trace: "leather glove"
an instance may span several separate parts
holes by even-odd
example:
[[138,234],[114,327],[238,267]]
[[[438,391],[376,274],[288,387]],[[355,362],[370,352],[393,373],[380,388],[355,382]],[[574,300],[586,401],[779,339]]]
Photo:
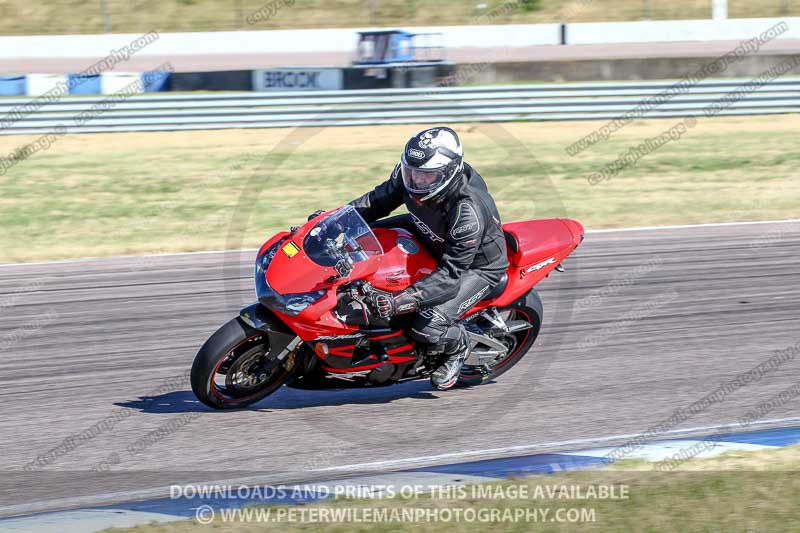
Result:
[[378,315],[383,318],[388,318],[394,315],[410,313],[416,311],[418,307],[418,303],[408,290],[404,290],[395,293],[375,292],[372,297],[373,303],[373,307]]
[[323,210],[318,210],[316,211],[310,215],[309,215],[307,220],[310,221],[320,215],[326,212]]

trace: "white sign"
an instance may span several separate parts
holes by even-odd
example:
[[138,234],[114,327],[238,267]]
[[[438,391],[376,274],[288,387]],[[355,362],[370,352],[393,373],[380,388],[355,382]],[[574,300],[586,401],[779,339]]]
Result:
[[259,70],[253,71],[253,90],[258,91],[302,91],[325,90],[337,90],[342,89],[343,83],[342,69],[326,69],[322,68],[310,69],[299,68],[297,69],[281,69]]
[[32,96],[38,96],[48,94],[63,96],[69,93],[69,86],[67,76],[63,74],[29,74],[27,77],[27,95]]
[[136,82],[141,80],[141,75],[140,73],[102,72],[101,77],[101,90],[102,94],[113,94],[124,91],[128,94],[137,93],[142,93],[144,90],[143,82],[135,86]]

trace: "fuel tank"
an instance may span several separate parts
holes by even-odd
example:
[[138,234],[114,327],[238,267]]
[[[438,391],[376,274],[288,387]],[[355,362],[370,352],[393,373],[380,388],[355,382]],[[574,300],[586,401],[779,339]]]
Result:
[[377,228],[374,231],[384,251],[378,270],[373,274],[371,281],[376,288],[387,291],[397,291],[405,289],[418,280],[428,275],[436,268],[437,262],[415,237],[407,230],[396,228],[391,229]]

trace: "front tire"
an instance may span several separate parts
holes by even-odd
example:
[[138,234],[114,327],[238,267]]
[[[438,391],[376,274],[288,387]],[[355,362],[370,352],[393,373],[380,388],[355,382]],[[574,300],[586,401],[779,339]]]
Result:
[[291,376],[291,368],[287,368],[284,363],[293,364],[292,354],[282,363],[276,363],[270,349],[268,334],[251,327],[237,317],[224,325],[213,334],[200,349],[192,366],[190,379],[192,390],[198,399],[206,405],[216,409],[229,409],[245,407],[257,402],[276,391]]

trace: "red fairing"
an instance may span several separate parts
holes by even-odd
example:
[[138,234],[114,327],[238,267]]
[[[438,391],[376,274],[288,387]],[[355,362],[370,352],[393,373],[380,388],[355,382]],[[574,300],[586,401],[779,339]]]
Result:
[[290,233],[285,231],[277,234],[271,238],[265,243],[262,246],[259,250],[258,256],[260,256],[268,249],[274,244],[284,238],[290,235]]
[[357,263],[349,279],[340,279],[332,282],[328,280],[336,273],[333,268],[320,266],[309,259],[302,249],[302,242],[310,227],[302,229],[284,242],[281,247],[291,242],[299,247],[301,251],[292,257],[278,251],[267,273],[269,284],[281,293],[294,293],[328,289],[328,295],[296,316],[281,315],[285,322],[304,340],[311,340],[319,336],[346,335],[358,330],[338,320],[333,312],[337,304],[336,288],[345,282],[366,279],[378,289],[390,291],[403,290],[418,280],[430,274],[436,266],[436,261],[407,230],[378,228],[374,231],[384,251],[383,256]]
[[528,221],[508,223],[503,226],[504,231],[511,234],[516,238],[517,250],[509,250],[509,258],[513,264],[519,266],[530,265],[538,261],[542,261],[558,254],[565,250],[574,248],[580,241],[575,242],[575,236],[566,222],[577,224],[583,234],[582,227],[575,221],[559,219],[546,219],[544,220]]
[[[328,217],[333,211],[312,220],[293,234],[283,233],[275,236],[260,249],[259,256],[275,243],[284,238],[267,272],[268,283],[281,294],[303,293],[321,290],[328,290],[320,299],[295,316],[291,316],[275,311],[286,324],[304,340],[353,334],[358,332],[359,328],[342,323],[334,312],[338,304],[337,287],[363,278],[379,289],[389,291],[403,290],[431,273],[436,267],[437,262],[414,236],[404,229],[373,229],[384,253],[356,263],[350,276],[336,279],[336,269],[319,265],[310,259],[303,248],[304,239],[322,217]],[[503,226],[509,242],[515,244],[508,249],[510,263],[507,286],[502,294],[493,300],[481,302],[465,314],[472,314],[487,307],[507,305],[526,293],[562,262],[583,241],[584,229],[579,222],[569,219],[546,219],[510,223]],[[283,251],[287,244],[289,253]]]
[[388,291],[399,291],[408,287],[415,282],[430,274],[436,267],[436,262],[433,258],[408,231],[401,229],[385,229],[379,228],[374,230],[384,250],[383,260],[377,270],[372,276],[371,283],[377,288]]
[[567,227],[572,234],[573,238],[573,242],[576,248],[583,240],[585,235],[585,231],[583,225],[579,222],[575,220],[571,219],[560,219]]
[[488,307],[507,305],[526,293],[543,279],[577,248],[584,238],[584,227],[578,222],[571,219],[543,219],[541,220],[514,222],[502,225],[507,238],[509,260],[508,283],[503,293],[495,299],[482,302],[470,310],[466,315],[473,314]]
[[[332,284],[328,280],[336,274],[334,267],[324,267],[317,264],[306,256],[303,246],[303,240],[307,232],[298,232],[280,246],[281,251],[276,254],[267,274],[270,285],[283,294],[307,292],[324,289],[339,285],[342,280]],[[356,264],[353,272],[350,277],[351,280],[367,278],[377,270],[384,258],[377,257]],[[290,257],[281,250],[292,242],[299,251],[296,255]]]

